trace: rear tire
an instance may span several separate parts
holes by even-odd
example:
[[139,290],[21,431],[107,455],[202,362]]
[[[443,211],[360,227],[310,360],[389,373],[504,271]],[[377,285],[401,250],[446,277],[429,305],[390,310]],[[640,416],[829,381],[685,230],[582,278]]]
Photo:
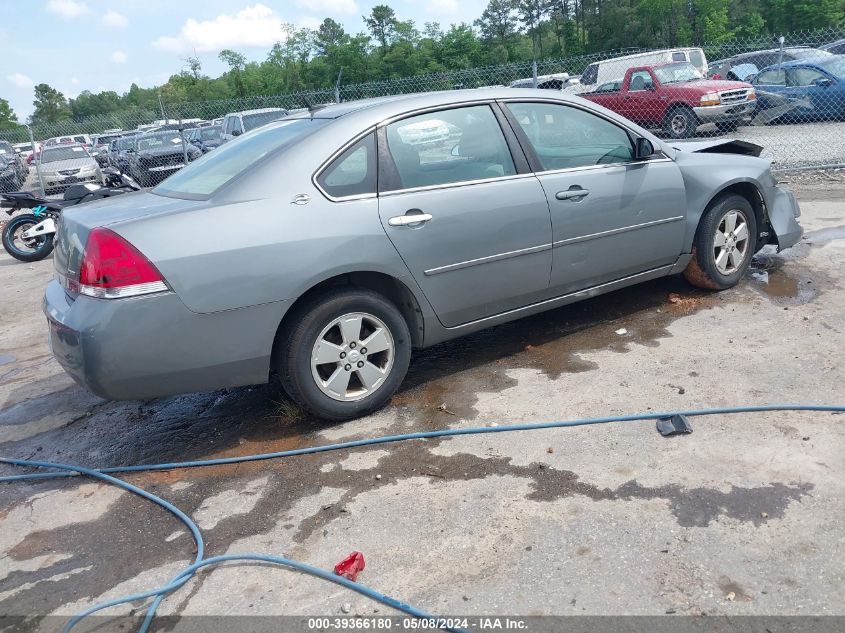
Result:
[[274,363],[284,388],[290,397],[307,411],[320,418],[338,421],[365,415],[385,405],[404,379],[410,361],[411,341],[408,327],[400,311],[383,296],[369,290],[357,288],[331,289],[317,295],[298,308],[290,326],[277,348]]
[[735,194],[726,194],[713,201],[701,218],[694,240],[692,252],[693,256],[683,274],[690,283],[701,288],[716,290],[722,290],[735,286],[746,273],[756,249],[757,231],[755,214],[752,206],[746,198]]
[[673,139],[683,139],[693,137],[699,124],[697,117],[690,107],[685,106],[673,107],[666,115],[663,124],[664,131]]
[[32,214],[17,215],[10,219],[4,228],[2,234],[2,243],[7,252],[13,257],[24,262],[35,262],[45,258],[53,251],[53,234],[32,239],[32,248],[27,248],[26,244],[17,245],[16,241],[22,241],[16,236],[41,222],[39,218]]

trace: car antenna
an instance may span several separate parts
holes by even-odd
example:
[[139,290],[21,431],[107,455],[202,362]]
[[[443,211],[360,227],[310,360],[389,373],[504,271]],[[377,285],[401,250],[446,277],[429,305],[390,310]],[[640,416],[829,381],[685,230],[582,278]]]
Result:
[[302,102],[304,106],[308,109],[309,113],[313,116],[313,114],[327,106],[324,104],[317,104],[312,101],[311,95],[304,94],[306,95],[302,95]]

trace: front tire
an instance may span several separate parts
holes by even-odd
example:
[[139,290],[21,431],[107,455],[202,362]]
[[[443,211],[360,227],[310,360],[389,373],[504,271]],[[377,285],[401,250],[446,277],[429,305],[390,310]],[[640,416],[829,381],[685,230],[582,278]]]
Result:
[[752,206],[746,198],[735,194],[727,194],[716,199],[709,207],[700,220],[693,245],[693,256],[683,274],[691,284],[705,289],[722,290],[735,286],[746,273],[756,248],[757,227],[755,214]]
[[390,301],[373,291],[356,288],[330,290],[313,298],[297,310],[289,331],[278,346],[275,364],[283,386],[290,397],[305,409],[319,418],[340,421],[367,414],[385,405],[404,379],[410,361],[411,345],[409,329],[401,313]]
[[664,131],[673,139],[681,139],[690,138],[694,136],[699,123],[697,117],[690,107],[674,107],[666,114],[663,124]]
[[9,254],[20,261],[27,262],[34,262],[46,258],[53,250],[53,234],[38,237],[28,240],[24,240],[20,237],[21,233],[41,222],[34,214],[25,214],[12,217],[2,231],[2,242],[4,247]]

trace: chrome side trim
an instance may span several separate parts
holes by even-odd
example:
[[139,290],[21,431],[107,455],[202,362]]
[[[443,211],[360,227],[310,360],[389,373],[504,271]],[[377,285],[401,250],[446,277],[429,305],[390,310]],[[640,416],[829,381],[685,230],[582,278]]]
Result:
[[540,252],[551,249],[552,244],[545,244],[512,251],[447,265],[423,271],[426,276],[430,276],[462,269],[474,266],[517,257],[528,254]]
[[[334,197],[324,190],[318,183],[318,179],[322,172],[326,170],[334,160],[350,147],[369,134],[374,133],[377,126],[371,126],[364,131],[358,134],[332,154],[328,159],[324,161],[316,171],[312,174],[311,181],[314,186],[324,197],[333,202],[341,202],[375,198],[379,195],[376,192],[339,197]],[[378,170],[378,157],[376,160],[376,167]]]
[[640,278],[658,276],[664,273],[668,274],[673,268],[675,264],[670,264],[616,280],[549,299],[466,323],[444,329],[452,331],[476,326],[485,322],[504,318],[524,312],[535,310],[544,306],[550,306],[556,303],[572,299],[585,299],[602,293],[606,290],[611,289],[616,286],[625,286]]
[[454,182],[410,188],[386,191],[379,194],[382,197],[393,196],[401,194],[442,189],[448,189],[465,186],[469,186],[488,183],[524,179],[531,179],[536,176],[532,173],[518,174],[466,181]]
[[587,241],[594,239],[636,230],[657,225],[684,220],[686,216],[674,216],[676,217],[667,218],[610,230],[556,241],[553,244],[554,247]]
[[656,163],[673,162],[669,157],[660,158],[637,161],[633,161],[584,166],[534,172],[536,176],[550,175],[581,172],[615,167],[623,167],[644,165]]

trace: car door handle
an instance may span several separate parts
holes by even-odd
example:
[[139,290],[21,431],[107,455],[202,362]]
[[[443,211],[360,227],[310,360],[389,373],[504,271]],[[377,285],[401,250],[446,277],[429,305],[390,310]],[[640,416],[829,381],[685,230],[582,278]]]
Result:
[[433,217],[430,213],[410,213],[400,216],[389,218],[388,223],[391,226],[404,226],[420,224],[430,221]]
[[557,192],[555,196],[557,200],[568,200],[579,201],[590,194],[589,190],[578,188],[571,188],[571,189],[564,191]]

